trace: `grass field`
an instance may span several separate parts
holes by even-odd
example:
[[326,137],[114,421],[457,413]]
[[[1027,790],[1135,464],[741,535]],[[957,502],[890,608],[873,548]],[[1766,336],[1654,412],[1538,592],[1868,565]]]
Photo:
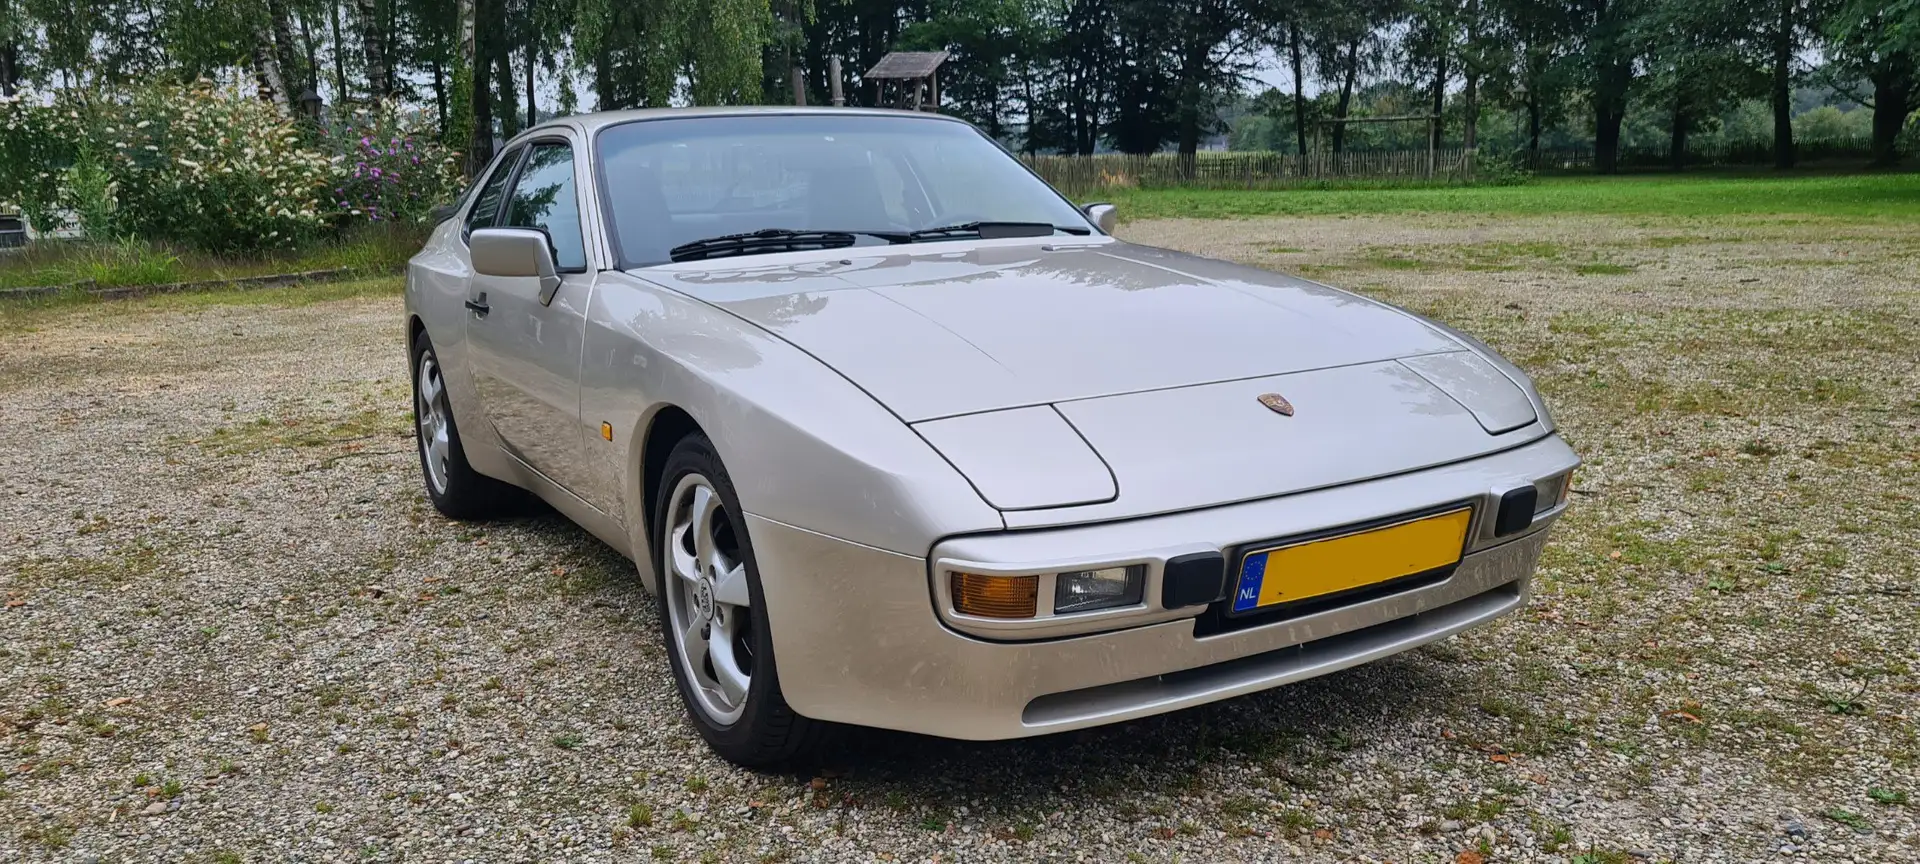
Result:
[[1920,174],[1875,174],[1792,176],[1753,173],[1541,178],[1525,185],[1492,187],[1451,187],[1354,190],[1324,189],[1276,191],[1118,190],[1087,197],[1109,199],[1118,205],[1123,219],[1446,213],[1463,213],[1493,216],[1576,215],[1699,217],[1836,218],[1853,220],[1920,221]]
[[39,242],[24,249],[0,251],[0,289],[35,286],[58,286],[89,282],[101,288],[206,281],[345,268],[366,273],[395,272],[419,249],[423,238],[420,228],[379,228],[357,230],[350,235],[299,250],[256,256],[230,256],[165,247],[136,240],[102,243],[55,240]]

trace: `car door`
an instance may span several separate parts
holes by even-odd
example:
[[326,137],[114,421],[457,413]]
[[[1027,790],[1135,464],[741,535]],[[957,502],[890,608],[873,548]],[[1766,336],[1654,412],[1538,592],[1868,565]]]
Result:
[[580,184],[576,151],[565,137],[549,137],[530,141],[496,202],[489,201],[490,189],[483,189],[475,204],[475,217],[490,204],[495,210],[491,224],[471,219],[468,228],[515,227],[538,229],[546,234],[562,284],[544,303],[538,278],[490,276],[474,272],[469,289],[467,324],[470,371],[488,417],[507,452],[564,488],[577,491],[587,477],[579,412],[579,375],[587,307],[594,280],[587,264],[579,195]]

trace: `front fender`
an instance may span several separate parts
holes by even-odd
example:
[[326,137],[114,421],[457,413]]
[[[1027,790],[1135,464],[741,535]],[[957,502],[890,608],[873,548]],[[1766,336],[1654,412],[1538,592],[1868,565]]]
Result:
[[[951,533],[1003,529],[1004,521],[953,468],[896,417],[840,375],[792,345],[723,310],[626,274],[608,273],[590,303],[581,379],[582,422],[595,433],[588,451],[601,482],[584,493],[598,508],[624,517],[638,559],[652,561],[642,492],[646,431],[660,412],[671,405],[687,413],[708,434],[725,463],[743,508],[756,516],[883,550],[924,557],[937,539]],[[603,421],[615,429],[612,442],[597,435]]]

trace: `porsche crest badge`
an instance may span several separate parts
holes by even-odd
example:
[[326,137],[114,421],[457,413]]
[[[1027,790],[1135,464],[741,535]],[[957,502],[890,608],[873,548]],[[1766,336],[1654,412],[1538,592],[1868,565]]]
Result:
[[1278,393],[1266,393],[1257,397],[1261,404],[1276,413],[1286,416],[1293,416],[1295,412],[1292,403]]

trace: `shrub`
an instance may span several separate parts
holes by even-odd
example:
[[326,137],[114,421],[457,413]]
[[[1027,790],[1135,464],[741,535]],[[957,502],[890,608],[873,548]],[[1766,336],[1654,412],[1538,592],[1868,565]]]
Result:
[[57,214],[63,170],[72,158],[71,121],[79,119],[77,110],[64,123],[55,107],[44,103],[38,94],[27,91],[13,98],[0,97],[0,212],[18,212],[36,229],[44,232],[60,226]]
[[1503,186],[1521,185],[1532,181],[1533,175],[1526,167],[1524,153],[1517,152],[1505,154],[1477,151],[1474,155],[1471,180],[1478,185]]
[[158,87],[136,92],[128,101],[102,104],[94,115],[95,135],[115,191],[116,207],[113,224],[118,230],[154,240],[176,240],[207,250],[247,252],[290,247],[311,239],[331,227],[324,195],[336,170],[332,158],[306,144],[297,126],[267,103],[235,91],[202,84],[191,88]]
[[106,242],[129,238],[219,253],[258,253],[300,247],[317,238],[345,236],[365,224],[418,226],[434,206],[454,198],[460,179],[456,155],[434,139],[424,117],[391,104],[354,111],[325,136],[282,115],[274,106],[239,90],[203,82],[193,86],[155,86],[123,94],[85,95],[70,91],[53,98],[31,95],[0,101],[0,210],[19,210],[41,232],[76,224],[90,240]]
[[424,220],[434,206],[454,199],[462,177],[457,156],[435,140],[433,128],[420,113],[407,111],[390,101],[370,109],[357,109],[332,128],[331,151],[338,157],[339,173],[332,191],[334,204],[343,218],[376,222],[418,222]]

